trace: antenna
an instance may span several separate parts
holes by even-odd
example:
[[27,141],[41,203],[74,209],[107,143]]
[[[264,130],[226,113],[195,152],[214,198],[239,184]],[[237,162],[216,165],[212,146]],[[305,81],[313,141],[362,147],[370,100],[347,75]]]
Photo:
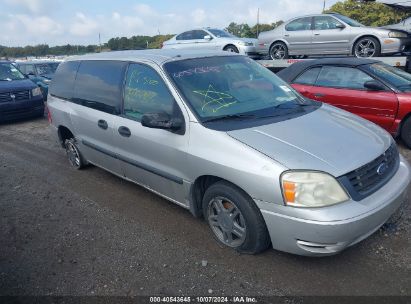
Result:
[[257,28],[256,35],[257,37],[255,38],[258,38],[259,32],[259,9],[258,7],[257,14]]

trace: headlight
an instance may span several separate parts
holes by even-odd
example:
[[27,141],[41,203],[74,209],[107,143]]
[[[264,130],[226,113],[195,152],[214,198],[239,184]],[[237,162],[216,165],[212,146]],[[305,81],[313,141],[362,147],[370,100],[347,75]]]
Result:
[[388,36],[391,38],[406,38],[409,36],[406,33],[394,31],[390,31],[392,32],[389,32]]
[[35,87],[37,88],[32,89],[32,94],[33,98],[35,96],[41,95],[42,93],[40,88],[39,87]]
[[242,46],[252,46],[255,45],[251,42],[239,41],[238,44]]
[[328,206],[343,202],[349,199],[348,195],[345,192],[335,178],[328,174],[320,172],[310,171],[288,171],[281,176],[281,181],[284,201],[286,205],[297,207],[321,207]]
[[49,79],[44,79],[43,82],[47,84],[48,84],[52,81]]

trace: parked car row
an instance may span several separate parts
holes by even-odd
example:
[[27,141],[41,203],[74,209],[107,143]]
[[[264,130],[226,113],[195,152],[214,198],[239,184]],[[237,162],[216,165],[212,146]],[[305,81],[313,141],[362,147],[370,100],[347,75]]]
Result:
[[352,19],[340,14],[316,14],[292,19],[272,30],[260,33],[258,39],[240,38],[222,30],[210,28],[193,29],[177,35],[164,43],[162,48],[182,49],[223,50],[247,55],[253,58],[269,56],[272,60],[286,59],[292,56],[335,55],[353,55],[357,57],[377,57],[383,55],[395,54],[411,50],[411,38],[407,32],[394,26],[390,29],[367,27]]
[[[269,247],[300,255],[321,256],[334,254],[361,241],[380,228],[404,201],[411,177],[409,165],[399,153],[395,142],[389,133],[372,122],[327,104],[306,98],[274,74],[248,57],[231,53],[175,50],[152,50],[103,53],[69,58],[58,67],[49,91],[48,103],[51,126],[75,170],[93,164],[144,187],[189,210],[196,216],[205,218],[215,239],[222,244],[245,253],[257,253]],[[340,83],[349,83],[348,79],[359,85],[369,82],[368,89],[377,88],[376,80],[387,89],[379,93],[400,97],[389,81],[389,77],[403,76],[378,63],[368,62],[363,65],[353,62],[354,71],[339,71]],[[324,79],[326,85],[334,80],[333,72],[326,70],[334,65],[317,63],[305,79]],[[368,67],[390,75],[387,79],[380,75],[368,80]],[[391,108],[389,117],[381,110],[381,120],[395,120]]]
[[43,116],[44,114],[44,102],[47,98],[48,91],[48,87],[59,62],[34,61],[30,62],[12,62],[11,61],[0,61],[0,122],[8,121],[25,118]]

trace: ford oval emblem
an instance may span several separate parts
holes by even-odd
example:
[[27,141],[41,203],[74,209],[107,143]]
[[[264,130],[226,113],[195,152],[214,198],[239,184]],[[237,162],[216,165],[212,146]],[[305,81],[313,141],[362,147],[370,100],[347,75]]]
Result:
[[14,94],[10,94],[10,98],[14,100],[16,97]]
[[382,175],[387,171],[388,167],[388,165],[384,162],[385,163],[381,163],[378,167],[377,170],[377,174],[381,176]]

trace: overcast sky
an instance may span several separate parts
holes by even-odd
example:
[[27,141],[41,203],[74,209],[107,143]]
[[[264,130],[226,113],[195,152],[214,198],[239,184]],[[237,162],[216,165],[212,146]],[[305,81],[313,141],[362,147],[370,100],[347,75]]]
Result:
[[[286,20],[295,16],[321,12],[323,5],[323,0],[177,0],[149,0],[143,1],[121,0],[104,1],[92,0],[0,0],[0,45],[15,46],[33,45],[42,43],[46,43],[52,46],[66,44],[97,44],[99,32],[103,43],[116,36],[150,35],[172,33],[177,33],[192,27],[209,26],[224,28],[232,21],[239,23],[247,23],[253,26],[256,22],[257,10],[260,7],[260,23],[270,23],[280,20]],[[338,0],[325,0],[328,8]]]

